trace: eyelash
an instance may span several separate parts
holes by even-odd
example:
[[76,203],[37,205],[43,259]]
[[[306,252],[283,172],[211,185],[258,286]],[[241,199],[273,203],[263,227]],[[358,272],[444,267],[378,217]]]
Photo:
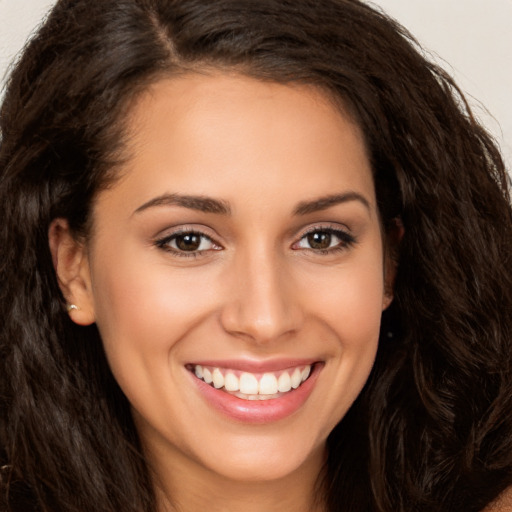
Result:
[[[316,233],[326,234],[338,238],[339,242],[332,247],[329,247],[325,249],[303,248],[303,249],[314,252],[315,254],[326,255],[344,251],[352,246],[356,243],[356,238],[344,230],[327,226],[314,226],[306,231],[294,245],[295,246],[304,240],[309,236]],[[301,248],[295,249],[300,250]]]
[[[222,249],[222,247],[213,241],[211,237],[197,230],[185,228],[159,239],[155,241],[155,245],[159,248],[169,252],[178,257],[191,257],[195,258],[210,250],[215,250],[217,251]],[[181,250],[178,248],[171,247],[170,244],[181,236],[183,237],[187,235],[201,238],[200,245],[206,240],[210,242],[214,248],[210,249],[197,250],[189,251]]]
[[[292,250],[299,250],[303,249],[317,254],[324,255],[331,254],[343,251],[351,247],[356,243],[356,239],[344,230],[331,227],[321,226],[315,226],[306,231],[300,238],[298,242],[295,242],[292,246]],[[155,245],[159,248],[169,252],[178,257],[188,257],[196,258],[211,250],[217,251],[222,250],[222,246],[218,244],[209,236],[197,230],[184,228],[155,241]],[[338,238],[339,242],[335,245],[324,249],[301,247],[297,247],[297,245],[315,233],[325,234]],[[213,247],[208,249],[186,251],[170,246],[171,243],[175,243],[178,238],[187,235],[201,238],[199,248],[205,240],[211,243]]]

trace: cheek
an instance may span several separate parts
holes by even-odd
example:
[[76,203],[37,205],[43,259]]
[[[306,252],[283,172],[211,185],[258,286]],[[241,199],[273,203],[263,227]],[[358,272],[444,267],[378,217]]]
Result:
[[321,354],[325,354],[327,363],[324,370],[325,386],[319,396],[315,397],[318,418],[322,419],[319,437],[324,440],[334,427],[344,416],[365,385],[374,363],[379,340],[383,295],[383,274],[381,261],[377,257],[368,264],[348,265],[323,276],[318,273],[308,281],[303,281],[304,285],[300,293],[303,297],[307,297],[307,308],[315,320],[316,331],[311,331],[312,335],[318,334],[317,347]]
[[334,338],[338,344],[338,348],[341,352],[340,364],[344,366],[345,370],[342,374],[351,373],[362,386],[368,375],[373,364],[378,343],[379,337],[382,312],[383,288],[382,272],[377,269],[361,272],[350,272],[340,284],[323,300],[324,319],[334,334]]
[[96,274],[97,286],[94,290],[94,302],[96,314],[96,321],[103,343],[107,359],[113,375],[135,410],[144,411],[148,418],[168,400],[167,393],[174,374],[178,375],[181,369],[180,347],[188,345],[180,342],[193,330],[202,323],[213,307],[214,294],[210,291],[212,287],[204,284],[206,277],[201,272],[187,273],[164,265],[157,266],[154,261],[146,261],[131,251],[131,257],[116,260],[115,265],[104,264]]
[[[156,361],[165,364],[168,351],[211,309],[214,296],[210,286],[205,286],[206,274],[199,268],[193,273],[155,263],[155,260],[133,250],[120,252],[117,258],[103,258],[98,254],[97,261],[103,262],[95,269],[93,284],[93,297],[96,320],[110,364],[118,380],[122,379],[118,372],[131,372],[138,367],[153,367]],[[153,354],[160,357],[152,359]]]
[[353,345],[364,344],[366,340],[373,342],[378,336],[383,306],[384,288],[382,262],[376,258],[368,263],[362,262],[337,269],[324,275],[310,275],[304,280],[301,294],[308,303],[307,309],[314,311],[317,317],[322,318],[329,327],[336,332],[338,338],[345,345]]
[[160,250],[142,243],[137,237],[118,237],[107,244],[104,238],[99,238],[96,245],[100,248],[93,256],[92,274],[93,280],[93,299],[97,323],[105,330],[105,334],[112,329],[124,329],[128,334],[132,333],[134,328],[157,330],[161,327],[169,328],[169,317],[187,318],[187,314],[198,301],[209,299],[202,284],[207,275],[199,266],[192,273],[189,269],[169,266],[164,255]]

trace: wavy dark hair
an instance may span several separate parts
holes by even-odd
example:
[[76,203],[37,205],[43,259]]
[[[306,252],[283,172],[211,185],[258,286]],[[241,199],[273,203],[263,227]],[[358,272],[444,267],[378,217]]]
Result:
[[0,195],[0,507],[15,512],[155,512],[156,506],[151,474],[143,456],[128,404],[109,370],[96,326],[80,327],[68,320],[48,249],[48,229],[53,218],[66,217],[76,236],[88,236],[91,205],[97,191],[112,184],[127,141],[123,125],[135,97],[160,78],[213,68],[234,71],[265,81],[313,84],[341,102],[362,128],[372,165],[383,226],[392,226],[398,217],[406,230],[396,256],[399,261],[392,306],[383,314],[379,352],[370,379],[351,409],[330,435],[324,485],[327,510],[359,512],[477,512],[512,483],[512,218],[507,177],[497,146],[475,119],[451,77],[427,60],[415,41],[399,24],[365,3],[354,0],[60,0],[22,53],[10,76],[1,110]]

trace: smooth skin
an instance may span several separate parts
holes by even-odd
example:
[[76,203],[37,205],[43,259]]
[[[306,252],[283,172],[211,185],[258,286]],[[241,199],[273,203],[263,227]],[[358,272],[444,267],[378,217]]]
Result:
[[[148,459],[156,472],[156,485],[162,511],[178,509],[188,511],[322,511],[321,503],[315,503],[315,487],[325,459],[325,440],[359,394],[372,368],[377,348],[381,315],[392,299],[389,293],[393,270],[385,271],[384,245],[370,166],[359,127],[321,91],[304,85],[280,85],[229,73],[213,72],[157,81],[140,97],[127,121],[130,134],[127,160],[115,185],[98,193],[93,210],[93,230],[85,243],[73,239],[64,218],[52,222],[50,242],[59,281],[66,299],[81,308],[70,312],[72,320],[81,325],[97,322],[112,371],[131,404],[136,424]],[[284,358],[317,360],[320,369],[310,396],[296,412],[278,421],[258,424],[236,421],[215,409],[200,392],[187,365],[199,360],[241,360],[262,362]]]

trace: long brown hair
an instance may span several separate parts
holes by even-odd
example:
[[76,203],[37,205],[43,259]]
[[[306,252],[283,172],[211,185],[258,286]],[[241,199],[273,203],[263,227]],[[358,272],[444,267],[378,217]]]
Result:
[[474,118],[450,76],[426,60],[412,37],[393,20],[357,0],[60,0],[23,54],[10,77],[1,111],[0,189],[0,506],[13,511],[70,512],[154,512],[156,508],[150,471],[141,452],[128,403],[109,371],[97,328],[75,326],[66,315],[48,249],[48,227],[53,218],[66,217],[77,236],[88,236],[91,203],[98,190],[114,181],[126,142],[122,124],[136,95],[160,77],[212,67],[237,71],[262,80],[309,83],[322,88],[341,102],[363,129],[372,165],[383,226],[401,223],[405,232],[399,249],[394,303],[383,315],[379,353],[371,377],[359,398],[328,439],[329,456],[324,477],[328,510],[353,512],[478,511],[512,483],[512,218],[506,173],[496,145]]

